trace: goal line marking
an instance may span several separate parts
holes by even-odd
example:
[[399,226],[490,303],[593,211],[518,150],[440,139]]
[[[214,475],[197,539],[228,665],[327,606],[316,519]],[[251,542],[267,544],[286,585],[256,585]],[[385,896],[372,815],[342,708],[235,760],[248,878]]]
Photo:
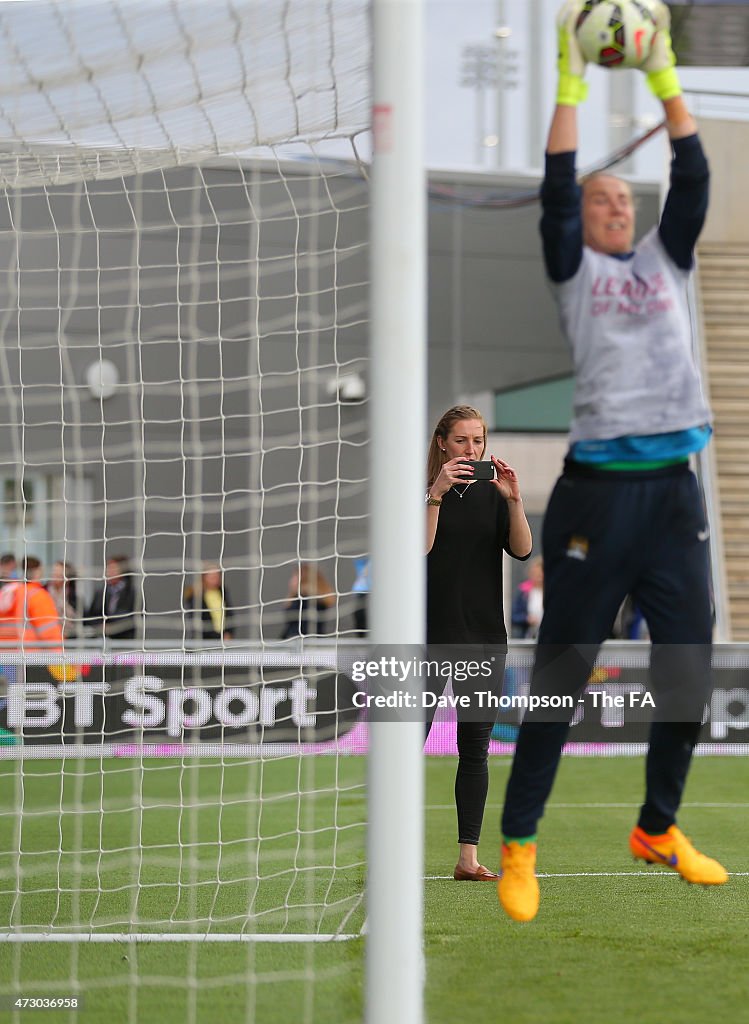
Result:
[[[670,878],[676,879],[681,877],[679,873],[655,870],[635,870],[633,871],[605,872],[582,872],[552,873],[540,872],[535,876],[540,879],[598,877],[602,878],[625,877]],[[435,876],[425,876],[425,881],[439,881],[446,880],[453,881],[453,875],[437,875]],[[729,877],[740,877],[749,876],[749,872],[729,872]]]
[[184,933],[84,933],[72,932],[68,933],[18,932],[14,933],[0,932],[0,943],[79,943],[84,944],[119,943],[305,943],[345,942],[362,938],[362,933],[323,934],[311,933],[268,934],[254,933],[210,933],[206,934]]
[[[631,809],[641,807],[642,801],[637,802],[600,802],[572,803],[558,802],[546,804],[546,810],[563,809]],[[744,809],[749,808],[749,802],[685,802],[680,805],[682,809]],[[425,806],[425,811],[455,811],[455,803],[450,804],[430,804]],[[496,805],[493,809],[499,810],[501,805]],[[487,810],[493,810],[488,805]]]

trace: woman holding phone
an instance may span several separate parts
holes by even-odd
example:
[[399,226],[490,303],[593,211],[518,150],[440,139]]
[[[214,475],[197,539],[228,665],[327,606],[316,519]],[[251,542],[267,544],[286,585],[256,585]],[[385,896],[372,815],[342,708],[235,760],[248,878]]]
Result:
[[[531,532],[524,511],[517,474],[511,466],[494,456],[484,464],[488,428],[479,410],[463,405],[450,408],[437,422],[428,451],[426,504],[427,526],[427,640],[432,658],[435,653],[454,664],[467,661],[489,662],[492,666],[492,679],[452,680],[455,694],[480,689],[501,694],[507,640],[502,597],[502,552],[522,561],[530,557],[532,546]],[[477,851],[488,789],[488,754],[490,735],[498,713],[473,701],[467,710],[459,709],[457,729],[458,764],[455,785],[458,826],[459,858],[453,874],[456,880],[495,881],[498,876],[478,862]]]

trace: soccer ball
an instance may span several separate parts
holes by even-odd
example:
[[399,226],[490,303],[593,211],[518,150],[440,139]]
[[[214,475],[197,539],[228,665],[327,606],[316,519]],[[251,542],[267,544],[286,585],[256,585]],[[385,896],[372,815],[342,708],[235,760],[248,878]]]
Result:
[[608,68],[635,68],[640,66],[649,56],[656,29],[654,16],[646,0],[586,0],[576,22],[576,36],[583,55],[586,61]]

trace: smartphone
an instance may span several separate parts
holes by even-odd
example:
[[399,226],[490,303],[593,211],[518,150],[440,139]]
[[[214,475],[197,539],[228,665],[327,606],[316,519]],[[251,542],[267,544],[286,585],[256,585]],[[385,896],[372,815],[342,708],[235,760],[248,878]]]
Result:
[[463,460],[474,469],[473,480],[492,480],[495,476],[495,469],[494,464],[490,461],[483,461]]

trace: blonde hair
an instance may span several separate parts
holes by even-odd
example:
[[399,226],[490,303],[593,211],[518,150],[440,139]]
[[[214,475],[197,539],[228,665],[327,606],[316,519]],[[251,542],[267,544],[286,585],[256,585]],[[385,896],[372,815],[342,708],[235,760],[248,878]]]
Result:
[[584,190],[594,184],[597,180],[605,178],[611,179],[625,185],[632,196],[632,187],[630,182],[623,178],[617,175],[604,170],[596,170],[584,175],[580,177],[579,182],[580,186]]
[[480,411],[467,405],[459,405],[451,408],[443,414],[434,430],[428,451],[427,464],[427,487],[431,486],[437,478],[446,459],[441,442],[445,441],[456,423],[465,420],[479,420],[483,430],[483,448],[485,452],[487,440],[487,424]]

